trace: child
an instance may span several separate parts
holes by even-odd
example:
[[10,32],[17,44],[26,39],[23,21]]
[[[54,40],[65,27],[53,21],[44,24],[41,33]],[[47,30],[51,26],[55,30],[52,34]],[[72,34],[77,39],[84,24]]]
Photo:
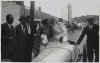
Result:
[[42,42],[40,47],[40,51],[44,50],[46,48],[48,41],[46,33],[46,29],[43,29],[43,31],[41,35],[41,42]]

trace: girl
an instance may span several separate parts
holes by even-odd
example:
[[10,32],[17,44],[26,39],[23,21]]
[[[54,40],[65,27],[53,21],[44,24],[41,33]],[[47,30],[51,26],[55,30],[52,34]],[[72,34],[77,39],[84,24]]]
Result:
[[40,47],[40,51],[44,50],[46,48],[48,41],[46,33],[46,29],[44,28],[41,35],[41,42],[42,42]]

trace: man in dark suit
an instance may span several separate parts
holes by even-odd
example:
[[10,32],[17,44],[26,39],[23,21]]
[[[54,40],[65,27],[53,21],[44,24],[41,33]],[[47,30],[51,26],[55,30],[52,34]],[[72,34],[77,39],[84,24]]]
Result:
[[87,45],[87,53],[88,61],[91,62],[92,62],[94,57],[93,54],[94,51],[95,55],[95,61],[98,62],[99,62],[99,26],[95,24],[92,23],[94,23],[94,19],[92,18],[88,19],[87,20],[89,24],[89,25],[84,28],[80,37],[78,40],[77,44],[81,44],[80,43],[86,34],[87,36],[87,43],[86,41]]
[[18,57],[17,61],[20,62],[24,62],[25,60],[25,51],[27,38],[27,31],[26,27],[25,23],[26,25],[25,18],[24,16],[21,16],[19,20],[20,22],[21,23],[17,26],[16,27],[16,33],[17,47],[17,59]]
[[[27,37],[26,46],[25,51],[26,55],[25,53],[26,59],[25,58],[26,62],[30,62],[32,57],[32,51],[34,44],[34,36],[33,36],[35,29],[36,28],[31,26],[34,25],[35,26],[32,22],[31,18],[32,17],[28,16],[26,18],[26,25],[28,34]],[[33,29],[33,30],[32,31],[32,29]]]
[[12,15],[13,14],[8,14],[6,17],[6,23],[2,24],[1,27],[1,59],[9,59],[13,61],[14,61],[14,59],[15,53],[14,55],[16,48],[15,50],[16,42],[16,38],[15,34],[16,36],[14,28],[11,24],[12,24],[14,19]]

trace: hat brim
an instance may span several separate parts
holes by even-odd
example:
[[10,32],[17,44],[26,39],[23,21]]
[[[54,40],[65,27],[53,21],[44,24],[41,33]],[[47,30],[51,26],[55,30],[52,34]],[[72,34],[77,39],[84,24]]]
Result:
[[87,21],[93,21],[95,19],[91,18],[88,18]]

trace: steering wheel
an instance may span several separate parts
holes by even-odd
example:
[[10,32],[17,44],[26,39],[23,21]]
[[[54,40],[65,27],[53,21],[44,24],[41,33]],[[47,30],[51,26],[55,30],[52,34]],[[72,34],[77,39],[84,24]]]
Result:
[[68,40],[69,43],[73,45],[77,44],[73,41],[69,40]]

